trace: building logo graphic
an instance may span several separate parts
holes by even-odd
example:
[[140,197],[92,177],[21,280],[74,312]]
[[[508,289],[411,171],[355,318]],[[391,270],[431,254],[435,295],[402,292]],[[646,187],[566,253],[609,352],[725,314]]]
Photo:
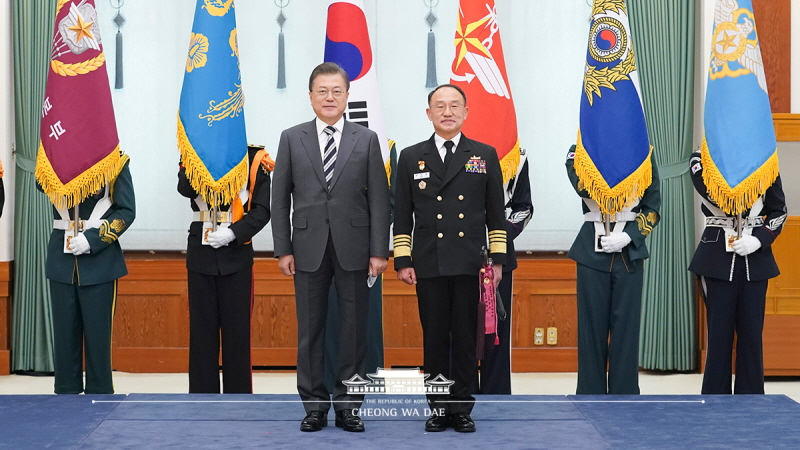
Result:
[[450,386],[455,382],[439,375],[428,381],[429,374],[422,373],[418,368],[410,369],[390,369],[378,368],[375,374],[367,374],[369,381],[365,380],[356,374],[348,380],[343,380],[343,384],[347,386],[347,394],[382,394],[405,395],[428,394],[449,394]]

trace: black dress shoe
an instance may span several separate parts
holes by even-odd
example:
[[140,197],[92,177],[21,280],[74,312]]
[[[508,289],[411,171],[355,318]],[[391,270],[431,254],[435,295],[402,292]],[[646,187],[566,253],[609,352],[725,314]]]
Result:
[[322,411],[312,411],[308,412],[301,424],[300,430],[304,432],[311,432],[320,431],[322,428],[327,426],[327,414]]
[[438,432],[445,431],[447,427],[448,423],[447,417],[443,415],[436,415],[431,417],[426,421],[425,428],[425,432]]
[[337,411],[335,422],[336,427],[342,428],[346,431],[351,432],[363,432],[365,429],[364,424],[358,416],[354,415],[351,409],[344,409],[346,410]]
[[462,412],[458,412],[450,415],[450,425],[458,432],[476,432],[475,424],[468,413]]

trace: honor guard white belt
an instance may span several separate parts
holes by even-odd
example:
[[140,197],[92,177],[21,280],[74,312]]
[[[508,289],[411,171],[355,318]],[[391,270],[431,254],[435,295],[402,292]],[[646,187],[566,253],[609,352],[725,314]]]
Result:
[[[198,222],[212,222],[213,214],[211,211],[195,211],[193,214],[193,221]],[[217,217],[217,223],[232,223],[232,216],[230,211],[219,211],[216,213]]]
[[[735,229],[737,224],[737,217],[717,216],[705,217],[705,225],[708,227],[714,227]],[[755,217],[750,217],[742,218],[744,228],[755,228],[763,226],[764,222],[763,218],[759,216]]]
[[[80,232],[90,228],[99,228],[103,221],[104,220],[80,220],[78,226],[78,231]],[[75,222],[71,220],[54,220],[53,228],[57,230],[72,230]]]
[[[610,222],[625,222],[632,221],[636,220],[637,213],[630,211],[623,211],[610,216]],[[587,222],[602,222],[603,220],[602,213],[598,212],[589,212],[584,214],[584,220]]]

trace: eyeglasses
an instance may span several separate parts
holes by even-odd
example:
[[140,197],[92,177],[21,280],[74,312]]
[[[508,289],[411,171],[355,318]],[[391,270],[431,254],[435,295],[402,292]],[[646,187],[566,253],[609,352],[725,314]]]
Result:
[[320,89],[313,92],[319,97],[325,98],[326,97],[330,94],[332,94],[334,98],[338,98],[345,94],[345,91],[340,90],[336,90],[330,91],[326,89]]
[[464,107],[460,104],[450,104],[452,105],[444,104],[437,104],[433,106],[434,111],[440,114],[445,112],[446,108],[450,108],[451,112],[456,114],[460,112],[463,108]]

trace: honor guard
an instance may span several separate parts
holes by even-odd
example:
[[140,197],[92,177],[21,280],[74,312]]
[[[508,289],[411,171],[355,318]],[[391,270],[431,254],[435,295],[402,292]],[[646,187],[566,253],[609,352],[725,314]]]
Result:
[[702,201],[701,209],[705,217],[705,228],[688,270],[701,277],[706,309],[708,337],[706,362],[701,394],[731,394],[731,373],[734,333],[737,339],[736,352],[736,373],[733,394],[764,394],[764,377],[762,339],[765,310],[765,300],[768,280],[780,274],[772,252],[772,244],[781,232],[788,214],[780,175],[750,209],[739,216],[726,215],[710,198],[703,177],[703,168],[699,151],[690,157],[690,168],[693,184]]
[[577,394],[639,394],[638,367],[639,334],[644,260],[650,256],[644,240],[659,222],[660,193],[657,167],[651,155],[652,182],[638,201],[611,217],[610,235],[606,236],[604,220],[598,205],[580,185],[574,164],[576,146],[572,146],[567,154],[566,169],[570,182],[583,201],[582,205],[585,221],[567,255],[577,263],[578,336],[578,377]]

